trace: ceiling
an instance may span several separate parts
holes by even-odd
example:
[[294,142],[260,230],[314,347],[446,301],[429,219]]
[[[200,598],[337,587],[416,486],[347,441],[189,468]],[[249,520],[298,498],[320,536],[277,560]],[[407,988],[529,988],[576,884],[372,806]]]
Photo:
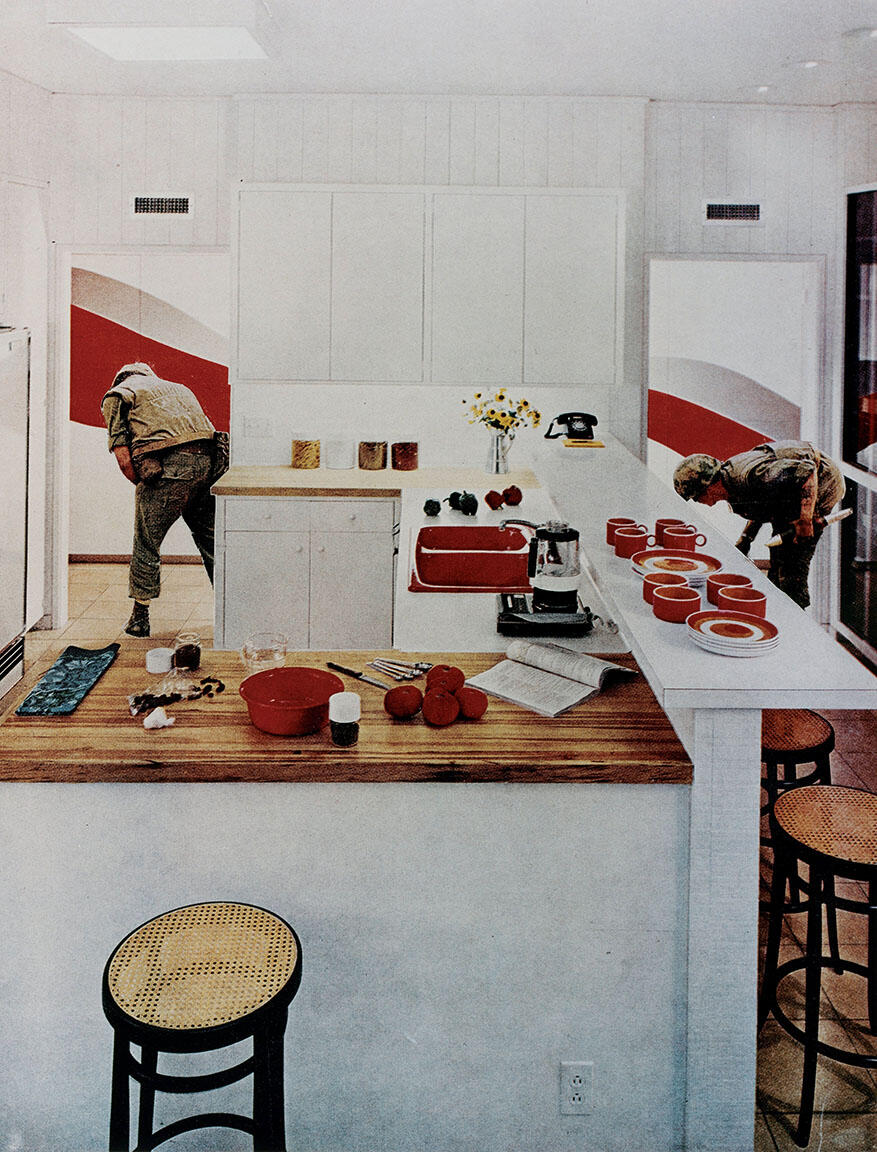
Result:
[[[217,96],[262,93],[336,93],[499,94],[640,97],[662,100],[818,104],[877,101],[877,38],[843,35],[854,29],[877,27],[877,0],[256,0],[275,23],[268,60],[209,63],[116,63],[60,27],[47,25],[45,0],[2,0],[0,30],[0,69],[55,92]],[[179,12],[204,0],[179,0]],[[135,5],[143,15],[150,10],[150,0]],[[816,67],[802,67],[802,61],[819,61]]]

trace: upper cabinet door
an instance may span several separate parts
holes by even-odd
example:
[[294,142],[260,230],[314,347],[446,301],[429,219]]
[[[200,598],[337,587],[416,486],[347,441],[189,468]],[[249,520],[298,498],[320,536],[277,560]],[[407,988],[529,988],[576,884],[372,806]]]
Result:
[[525,235],[525,281],[524,378],[528,384],[564,384],[569,383],[610,384],[614,382],[617,314],[616,291],[618,240],[617,201],[615,195],[527,195]]
[[505,384],[522,380],[522,342],[524,295],[524,196],[519,194],[497,195],[464,192],[433,195],[432,320],[431,378],[436,383]]
[[331,193],[324,191],[274,190],[253,189],[240,192],[238,255],[238,377],[253,380],[328,380],[330,364],[331,215]]
[[422,193],[336,192],[333,197],[332,230],[332,298],[331,375],[332,380],[406,382],[421,381],[423,374],[423,315],[424,199]]

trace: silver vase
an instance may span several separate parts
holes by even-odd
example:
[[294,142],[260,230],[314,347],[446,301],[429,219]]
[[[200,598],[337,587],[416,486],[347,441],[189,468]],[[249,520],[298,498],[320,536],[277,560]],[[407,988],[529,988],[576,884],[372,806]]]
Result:
[[509,472],[508,453],[513,437],[513,433],[494,429],[490,429],[490,440],[486,471],[490,474],[505,474]]

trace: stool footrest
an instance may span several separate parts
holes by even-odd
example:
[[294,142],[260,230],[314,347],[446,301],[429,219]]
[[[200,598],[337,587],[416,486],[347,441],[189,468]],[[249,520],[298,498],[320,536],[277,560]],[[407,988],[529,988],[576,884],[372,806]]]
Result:
[[135,1152],[150,1152],[159,1145],[185,1132],[214,1127],[233,1128],[254,1135],[257,1130],[252,1119],[242,1115],[231,1113],[214,1112],[201,1114],[191,1117],[184,1118],[164,1126],[152,1135],[148,1142],[137,1145]]
[[[804,970],[814,962],[804,957],[787,961],[777,968],[773,986],[770,1010],[781,1027],[790,1035],[803,1045],[810,1043],[817,1053],[842,1063],[867,1068],[877,1068],[877,1054],[865,1054],[843,1049],[816,1038],[811,1040],[802,1028],[789,1018],[779,1005],[777,992],[781,981],[791,973]],[[868,978],[869,970],[866,965],[844,960],[840,970]],[[830,956],[819,957],[818,964],[819,968],[835,968],[835,962]]]
[[140,1063],[129,1053],[127,1064],[127,1070],[130,1076],[140,1084],[170,1094],[180,1094],[200,1092],[221,1088],[236,1082],[253,1073],[255,1066],[255,1059],[252,1055],[234,1066],[211,1073],[199,1075],[172,1075],[146,1071]]

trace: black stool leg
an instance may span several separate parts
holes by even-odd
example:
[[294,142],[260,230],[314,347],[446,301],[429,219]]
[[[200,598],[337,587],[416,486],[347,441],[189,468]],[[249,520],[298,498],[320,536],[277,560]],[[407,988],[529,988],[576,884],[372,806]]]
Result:
[[287,1015],[285,1010],[279,1018],[270,1022],[254,1036],[253,1116],[255,1121],[254,1152],[285,1152],[284,1057],[284,1035]]
[[757,1027],[760,1031],[772,1009],[782,930],[784,901],[787,876],[787,867],[784,854],[778,850],[775,854],[771,880],[771,890],[769,906],[768,936],[766,949],[761,991],[759,999]]
[[117,1031],[114,1035],[109,1140],[109,1152],[128,1152],[130,1132],[130,1093],[128,1071],[129,1044]]
[[811,865],[809,884],[809,905],[807,922],[804,1045],[804,1057],[799,1121],[795,1141],[802,1148],[809,1143],[813,1113],[818,1054],[817,1047],[819,1032],[819,1014],[821,990],[823,875]]
[[[788,883],[789,887],[789,898],[792,905],[801,903],[801,891],[799,883],[799,872],[797,864],[790,870]],[[786,784],[793,784],[797,779],[797,765],[795,761],[785,761],[784,766],[783,779]]]
[[869,885],[869,909],[867,915],[868,928],[867,981],[867,990],[869,1021],[869,1026],[872,1033],[877,1032],[877,880],[870,880]]
[[[155,1094],[155,1088],[150,1084],[141,1082],[139,1094],[138,1127],[138,1146],[144,1147],[149,1146],[153,1133]],[[156,1073],[158,1054],[156,1049],[141,1046],[141,1064],[144,1072],[149,1075]]]

